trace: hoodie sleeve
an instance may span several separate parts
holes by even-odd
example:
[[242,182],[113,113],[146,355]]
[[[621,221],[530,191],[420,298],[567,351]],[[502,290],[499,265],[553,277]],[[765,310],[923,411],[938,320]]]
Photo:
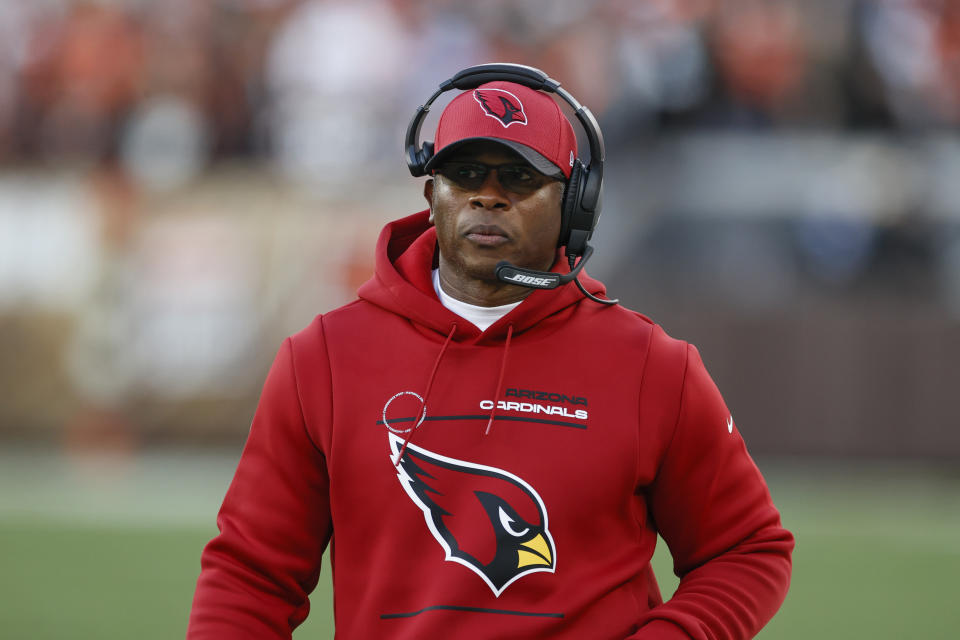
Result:
[[722,397],[707,372],[695,348],[687,344],[686,363],[681,390],[679,413],[673,435],[666,447],[656,479],[648,491],[650,511],[661,536],[669,546],[680,583],[672,599],[642,615],[637,632],[629,637],[634,640],[707,639],[733,640],[754,637],[781,606],[789,586],[793,540],[791,533],[783,528],[763,477],[750,457]]
[[[295,371],[294,341],[285,340],[268,375],[242,456],[217,518],[220,533],[204,549],[187,634],[188,640],[291,638],[292,630],[305,619],[309,610],[308,596],[318,581],[322,554],[331,534],[327,469],[324,455],[307,432]],[[328,376],[327,367],[315,367]]]

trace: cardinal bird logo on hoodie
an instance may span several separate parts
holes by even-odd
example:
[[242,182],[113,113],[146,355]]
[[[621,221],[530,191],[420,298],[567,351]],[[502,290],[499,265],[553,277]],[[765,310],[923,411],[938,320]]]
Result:
[[504,470],[446,457],[411,444],[403,449],[403,438],[389,433],[391,456],[404,490],[414,503],[422,510],[427,527],[445,552],[445,560],[461,564],[480,576],[497,597],[517,579],[534,572],[554,572],[556,564],[555,548],[548,526],[547,512],[543,501],[534,489],[522,479]]

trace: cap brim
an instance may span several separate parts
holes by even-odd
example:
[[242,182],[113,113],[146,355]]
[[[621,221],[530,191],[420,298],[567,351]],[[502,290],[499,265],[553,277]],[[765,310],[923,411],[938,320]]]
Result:
[[539,172],[554,179],[565,180],[566,176],[560,168],[541,154],[530,147],[515,141],[492,137],[473,137],[459,140],[446,146],[429,159],[425,166],[426,173],[430,173],[457,150],[466,145],[477,142],[486,141],[497,143],[510,149],[519,155]]

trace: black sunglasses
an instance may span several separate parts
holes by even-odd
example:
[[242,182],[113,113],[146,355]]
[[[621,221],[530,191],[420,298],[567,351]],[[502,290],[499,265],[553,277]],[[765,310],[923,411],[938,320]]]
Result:
[[489,173],[495,170],[499,183],[505,190],[517,194],[529,194],[553,179],[537,171],[527,164],[515,163],[492,165],[476,162],[448,161],[437,168],[436,172],[460,188],[468,190],[477,190],[484,184]]

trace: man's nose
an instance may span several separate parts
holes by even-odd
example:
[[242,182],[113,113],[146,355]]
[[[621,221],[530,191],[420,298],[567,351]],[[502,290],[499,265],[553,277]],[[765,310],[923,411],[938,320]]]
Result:
[[495,168],[489,171],[484,181],[470,197],[470,205],[477,208],[498,209],[503,209],[509,207],[510,201],[508,194],[501,184]]

